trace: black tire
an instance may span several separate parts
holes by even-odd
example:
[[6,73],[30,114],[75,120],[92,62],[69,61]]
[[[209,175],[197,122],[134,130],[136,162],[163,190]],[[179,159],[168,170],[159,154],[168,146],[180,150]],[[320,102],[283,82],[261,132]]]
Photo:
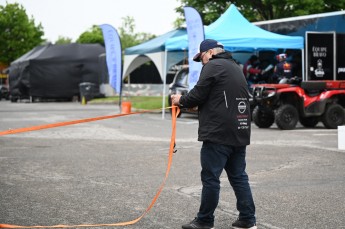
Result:
[[342,106],[338,104],[329,104],[326,108],[325,112],[322,116],[322,121],[325,127],[329,129],[336,129],[337,127],[345,124],[345,112]]
[[272,112],[263,111],[257,106],[256,106],[253,111],[252,118],[255,124],[260,128],[267,128],[271,127],[274,122],[274,113]]
[[300,120],[299,120],[301,124],[305,127],[311,128],[315,127],[318,123],[320,119],[319,117],[300,117]]
[[294,129],[296,125],[299,120],[299,117],[297,109],[292,105],[288,104],[283,104],[283,105],[279,107],[276,111],[275,116],[275,121],[278,127],[283,130],[290,130]]
[[13,103],[18,101],[18,98],[16,98],[12,97],[11,100],[12,104]]

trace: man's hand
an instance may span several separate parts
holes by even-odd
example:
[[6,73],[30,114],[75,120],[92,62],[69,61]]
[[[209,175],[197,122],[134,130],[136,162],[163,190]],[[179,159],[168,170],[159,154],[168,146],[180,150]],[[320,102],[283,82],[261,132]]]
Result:
[[173,94],[172,96],[171,94],[171,99],[172,105],[177,105],[178,106],[179,105],[179,101],[181,96],[180,94]]

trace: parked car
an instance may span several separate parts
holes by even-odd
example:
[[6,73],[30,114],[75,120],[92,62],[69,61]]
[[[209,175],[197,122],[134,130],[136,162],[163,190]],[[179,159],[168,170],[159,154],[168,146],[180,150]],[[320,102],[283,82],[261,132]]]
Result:
[[4,98],[4,99],[9,100],[9,90],[6,86],[2,85],[0,85],[0,100]]
[[[184,95],[188,93],[189,89],[188,81],[189,71],[188,65],[180,65],[174,67],[178,69],[174,77],[173,81],[169,86],[169,97],[168,102],[169,100],[169,106],[171,106],[171,95],[174,94],[179,94]],[[197,114],[197,109],[193,109],[181,108],[179,117],[181,114],[182,113],[192,113]]]

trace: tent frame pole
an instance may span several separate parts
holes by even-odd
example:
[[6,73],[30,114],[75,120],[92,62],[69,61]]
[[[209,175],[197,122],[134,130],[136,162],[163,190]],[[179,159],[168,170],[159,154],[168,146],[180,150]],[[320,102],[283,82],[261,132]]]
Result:
[[305,78],[306,76],[306,72],[307,70],[305,68],[305,52],[304,54],[305,49],[301,49],[301,53],[302,57],[301,55],[302,63],[302,81],[309,81]]
[[166,98],[165,100],[166,94],[166,86],[167,64],[167,51],[165,48],[165,57],[163,73],[163,87],[162,87],[163,89],[162,96],[163,94],[162,99],[162,118],[164,121],[165,117],[165,102]]

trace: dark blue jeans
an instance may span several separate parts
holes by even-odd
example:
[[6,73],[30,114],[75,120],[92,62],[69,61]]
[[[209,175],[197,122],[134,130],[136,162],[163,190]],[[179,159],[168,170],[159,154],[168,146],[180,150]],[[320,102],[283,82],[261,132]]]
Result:
[[219,179],[223,169],[226,171],[229,181],[234,191],[237,201],[236,206],[239,213],[239,219],[245,221],[256,223],[255,212],[255,207],[251,191],[248,180],[248,176],[245,171],[246,165],[246,146],[237,147],[226,145],[217,144],[209,142],[204,142],[201,149],[201,165],[202,169],[201,174],[202,187],[201,202],[200,208],[197,217],[200,220],[206,223],[214,223],[214,213],[219,201],[220,185],[220,181]]

